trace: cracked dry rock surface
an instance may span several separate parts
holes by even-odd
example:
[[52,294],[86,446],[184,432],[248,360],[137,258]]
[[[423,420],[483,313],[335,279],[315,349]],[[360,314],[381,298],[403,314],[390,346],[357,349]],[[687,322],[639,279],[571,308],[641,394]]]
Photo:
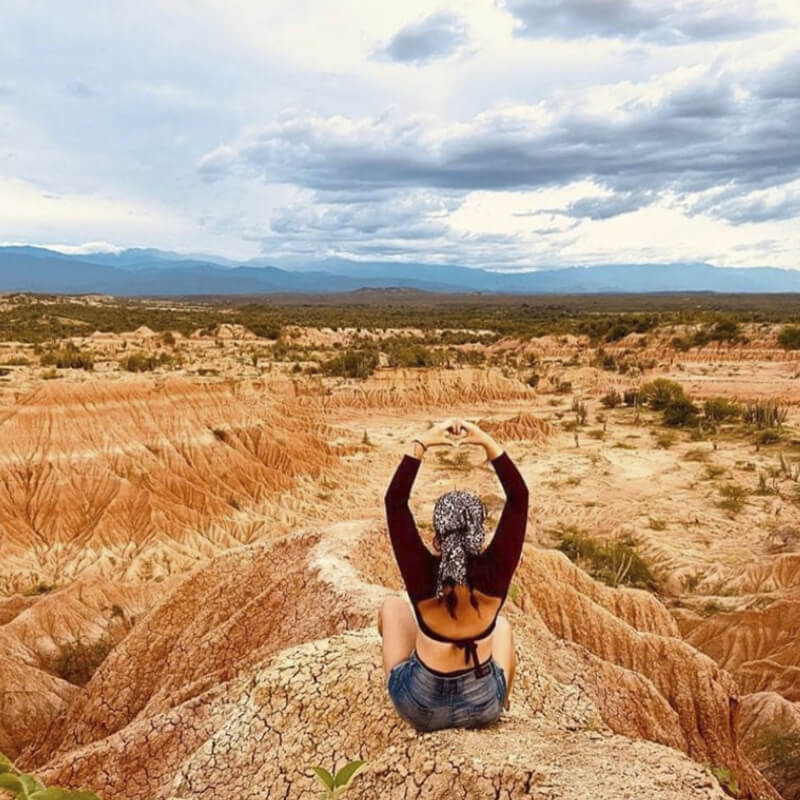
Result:
[[382,597],[402,590],[383,521],[372,519],[302,530],[274,542],[238,548],[212,560],[182,581],[131,631],[48,730],[23,753],[19,763],[38,770],[50,784],[93,787],[104,800],[196,800],[318,797],[321,788],[310,766],[337,769],[356,757],[369,762],[346,796],[356,798],[571,798],[683,800],[726,797],[701,763],[723,764],[735,770],[746,796],[779,799],[776,792],[738,749],[734,736],[735,684],[712,661],[679,640],[669,613],[646,593],[598,586],[559,555],[526,544],[516,579],[526,599],[525,610],[509,601],[503,610],[514,628],[518,662],[510,708],[495,724],[479,730],[451,729],[422,734],[398,717],[388,696],[375,617]]

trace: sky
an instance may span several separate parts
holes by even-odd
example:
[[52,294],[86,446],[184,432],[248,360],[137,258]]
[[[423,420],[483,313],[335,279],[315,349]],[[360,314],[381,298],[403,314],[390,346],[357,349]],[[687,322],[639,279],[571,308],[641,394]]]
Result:
[[703,261],[721,266],[800,266],[800,2],[793,0],[407,0],[399,4],[380,0],[103,0],[3,0],[0,36],[0,243],[32,243],[77,252],[141,246],[290,264],[330,257],[453,264],[507,270],[594,264]]

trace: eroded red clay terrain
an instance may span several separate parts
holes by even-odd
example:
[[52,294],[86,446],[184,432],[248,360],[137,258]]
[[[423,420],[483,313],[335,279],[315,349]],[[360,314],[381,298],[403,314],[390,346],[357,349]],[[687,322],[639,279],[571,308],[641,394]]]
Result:
[[[679,381],[696,400],[720,395],[744,401],[778,395],[789,408],[786,431],[798,422],[798,360],[776,346],[773,331],[751,332],[750,344],[677,354],[651,335],[646,349],[624,340],[605,350],[612,354],[631,348],[654,363],[645,375],[612,373],[588,364],[587,342],[571,337],[500,341],[485,350],[538,356],[545,376],[534,390],[514,369],[484,366],[449,369],[381,369],[365,381],[294,375],[283,365],[248,368],[235,358],[242,336],[197,342],[197,359],[213,365],[218,375],[79,373],[44,382],[31,370],[18,370],[4,389],[0,408],[2,559],[0,570],[0,749],[53,784],[92,788],[105,800],[196,800],[317,797],[320,787],[309,766],[337,767],[357,757],[369,762],[347,793],[354,798],[721,798],[727,796],[707,765],[735,777],[741,798],[800,798],[800,755],[775,756],[800,738],[800,522],[796,476],[779,472],[779,454],[794,464],[794,439],[756,447],[751,438],[723,434],[694,441],[682,430],[668,443],[656,414],[624,406],[605,410],[599,397],[662,376]],[[396,715],[386,691],[375,615],[384,596],[404,591],[385,528],[382,495],[408,440],[431,422],[456,414],[478,422],[506,446],[528,483],[531,497],[527,541],[504,612],[514,627],[518,665],[509,710],[489,729],[417,733]],[[496,521],[503,499],[493,472],[475,447],[428,452],[410,503],[430,547],[432,504],[441,492],[457,487],[479,491]],[[657,590],[605,585],[555,548],[576,530],[599,541],[629,541],[657,578]],[[737,512],[720,506],[720,487],[732,482],[748,489]],[[588,407],[584,426],[569,425],[575,396]]]

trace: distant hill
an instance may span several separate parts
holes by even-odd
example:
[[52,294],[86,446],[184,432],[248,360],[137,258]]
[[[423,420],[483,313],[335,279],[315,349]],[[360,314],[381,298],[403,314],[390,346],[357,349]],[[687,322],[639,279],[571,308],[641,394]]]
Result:
[[397,287],[424,291],[539,294],[584,293],[640,293],[693,291],[741,293],[800,292],[800,271],[764,267],[724,268],[698,263],[602,265],[506,273],[450,265],[386,262],[356,262],[343,259],[328,259],[279,267],[260,259],[238,264],[214,257],[189,257],[167,251],[137,248],[114,253],[67,255],[44,248],[25,246],[0,247],[0,291],[28,291],[46,293],[103,293],[123,296],[182,295],[253,295],[280,292],[345,292],[365,288]]

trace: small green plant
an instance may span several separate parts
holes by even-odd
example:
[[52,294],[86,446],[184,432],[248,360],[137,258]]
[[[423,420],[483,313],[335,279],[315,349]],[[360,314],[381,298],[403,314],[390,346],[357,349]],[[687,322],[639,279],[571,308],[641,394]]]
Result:
[[761,496],[768,496],[779,494],[777,477],[773,476],[770,478],[766,473],[759,471],[758,485],[753,494]]
[[508,593],[511,598],[513,602],[517,603],[519,599],[520,595],[520,590],[518,585],[513,581],[509,585]]
[[173,360],[171,356],[165,352],[158,355],[148,355],[142,352],[136,352],[128,355],[119,362],[121,368],[130,372],[137,372],[152,371],[161,366],[171,364]]
[[653,518],[649,518],[649,527],[653,530],[658,531],[662,531],[666,529],[667,525],[666,521],[664,520]]
[[740,798],[740,790],[738,782],[732,771],[726,767],[711,766],[709,769],[711,773],[718,782],[723,790],[732,797],[736,798]]
[[8,758],[0,752],[0,791],[5,792],[9,800],[99,800],[96,794],[90,791],[79,791],[67,790],[56,787],[46,787],[44,783],[35,776],[19,771]]
[[326,800],[340,797],[350,785],[354,777],[363,769],[366,762],[362,760],[354,760],[345,765],[334,775],[321,766],[310,767],[314,772],[324,787],[324,791],[318,796],[321,800]]

